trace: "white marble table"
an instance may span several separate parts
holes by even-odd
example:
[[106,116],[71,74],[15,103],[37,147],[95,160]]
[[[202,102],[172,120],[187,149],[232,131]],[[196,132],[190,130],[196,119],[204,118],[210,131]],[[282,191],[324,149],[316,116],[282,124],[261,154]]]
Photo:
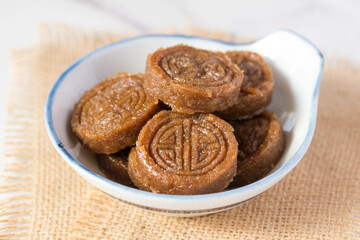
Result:
[[221,30],[233,33],[245,38],[253,37],[257,38],[278,28],[286,28],[291,29],[303,35],[317,45],[325,54],[326,58],[335,56],[349,59],[354,64],[360,64],[360,1],[354,0],[311,0],[297,1],[277,0],[273,1],[261,0],[253,1],[249,0],[239,1],[234,0],[212,1],[186,0],[182,1],[168,0],[156,0],[150,1],[142,0],[122,1],[100,0],[64,0],[58,1],[18,0],[0,2],[0,129],[0,154],[2,149],[2,134],[6,117],[5,112],[7,87],[10,77],[10,50],[25,47],[35,43],[37,35],[36,27],[40,22],[61,23],[72,25],[87,26],[101,30],[110,30],[120,32],[127,32],[131,31],[137,34],[144,34],[156,31],[166,31],[170,25],[180,31],[190,25],[210,30]]

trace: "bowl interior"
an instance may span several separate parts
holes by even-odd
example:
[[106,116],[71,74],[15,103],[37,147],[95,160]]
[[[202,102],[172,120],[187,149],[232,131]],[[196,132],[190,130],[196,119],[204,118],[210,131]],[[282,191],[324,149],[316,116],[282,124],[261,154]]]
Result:
[[[277,114],[285,131],[287,140],[285,152],[281,160],[268,176],[258,182],[242,188],[251,192],[244,194],[244,190],[236,192],[238,189],[228,191],[237,195],[237,201],[249,199],[260,193],[273,185],[295,166],[305,152],[311,140],[315,125],[316,117],[316,108],[318,89],[322,68],[322,56],[314,46],[296,34],[288,31],[277,31],[255,42],[247,44],[231,44],[204,38],[178,36],[156,35],[143,36],[122,41],[108,45],[93,52],[80,59],[68,68],[59,78],[53,87],[49,95],[45,110],[46,123],[49,135],[55,146],[72,167],[87,179],[89,173],[81,172],[87,169],[93,173],[90,181],[95,185],[108,184],[109,180],[104,180],[104,175],[98,168],[94,155],[82,147],[71,130],[70,119],[74,104],[79,100],[83,93],[105,78],[118,72],[129,72],[133,73],[144,72],[147,55],[159,48],[171,46],[182,43],[199,48],[217,51],[240,50],[248,50],[256,52],[262,55],[273,71],[275,82],[273,100],[269,108]],[[137,195],[143,191],[134,189],[129,191],[127,187],[114,183],[111,188],[104,187],[103,190],[128,202],[133,202],[131,194]],[[118,192],[113,193],[115,187],[119,191],[128,191],[129,197],[122,195]],[[147,197],[160,194],[144,193]],[[150,204],[139,200],[136,204]],[[233,203],[235,200],[229,200],[227,204]],[[78,163],[83,166],[80,169]],[[159,204],[159,208],[165,206]],[[177,198],[172,196],[171,200]]]

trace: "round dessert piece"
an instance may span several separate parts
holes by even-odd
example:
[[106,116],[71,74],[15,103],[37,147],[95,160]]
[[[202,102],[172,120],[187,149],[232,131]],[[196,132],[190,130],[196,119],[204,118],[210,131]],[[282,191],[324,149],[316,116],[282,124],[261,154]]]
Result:
[[248,120],[237,121],[234,125],[234,133],[239,145],[238,146],[237,168],[237,172],[232,183],[230,184],[230,188],[243,186],[254,182],[262,178],[271,171],[281,158],[285,148],[285,136],[281,126],[276,115],[267,110],[260,115]]
[[139,132],[142,127],[155,113],[159,111],[158,100],[146,94],[143,88],[144,74],[133,75],[128,73],[118,73],[97,84],[90,90],[85,92],[75,106],[71,122],[72,129],[83,145],[97,153],[102,153],[109,154],[114,153],[126,147],[134,145]]
[[146,78],[145,85],[145,90],[151,95],[159,99],[171,107],[175,111],[183,113],[206,113],[224,110],[233,105],[236,101],[239,93],[243,78],[243,74],[238,68],[225,54],[206,51],[183,45],[178,45],[165,49],[161,48],[148,56],[145,73]]
[[211,114],[197,114],[191,115],[167,111],[161,111],[151,119],[147,123],[140,132],[135,149],[131,151],[129,158],[129,175],[135,186],[143,190],[159,193],[183,195],[202,194],[218,192],[226,188],[235,175],[237,158],[237,144],[231,125]]
[[231,58],[233,63],[237,65],[240,69],[244,71],[244,78],[240,93],[238,94],[236,103],[229,108],[221,112],[215,113],[219,116],[225,119],[232,120],[250,118],[263,112],[271,102],[274,83],[272,72],[270,68],[260,55],[256,53],[247,51],[233,51],[225,53]]
[[100,170],[105,173],[106,177],[114,181],[127,186],[133,186],[132,182],[128,174],[128,157],[130,149],[131,148],[126,148],[116,153],[108,155],[106,154],[97,154],[96,157]]

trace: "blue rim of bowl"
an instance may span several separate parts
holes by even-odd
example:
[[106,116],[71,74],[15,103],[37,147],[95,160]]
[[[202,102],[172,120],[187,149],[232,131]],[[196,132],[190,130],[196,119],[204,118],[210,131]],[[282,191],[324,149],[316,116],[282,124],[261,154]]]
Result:
[[[103,183],[117,187],[129,192],[133,192],[151,197],[161,198],[164,200],[180,200],[185,201],[202,200],[206,200],[210,201],[231,195],[238,195],[245,192],[270,185],[270,187],[291,171],[303,157],[311,142],[315,130],[317,114],[318,95],[323,71],[324,59],[320,50],[310,41],[301,35],[291,30],[285,29],[280,29],[267,34],[253,42],[243,43],[234,43],[202,37],[184,35],[152,34],[148,34],[125,39],[104,46],[94,50],[77,60],[71,65],[61,74],[52,87],[46,100],[44,114],[46,129],[51,141],[62,157],[66,159],[68,163],[74,167],[80,168],[91,177],[95,177]],[[310,114],[308,131],[303,142],[297,151],[284,166],[281,167],[272,173],[256,182],[242,187],[217,193],[198,195],[177,195],[161,194],[143,191],[138,189],[128,187],[110,180],[90,170],[75,159],[71,155],[64,147],[55,132],[51,112],[54,94],[64,78],[70,71],[82,62],[97,53],[117,45],[144,38],[160,37],[167,38],[199,39],[231,46],[251,45],[277,32],[284,32],[289,33],[297,37],[314,49],[320,57],[320,61],[319,72],[313,94],[311,114]],[[166,208],[163,209],[130,203],[122,199],[121,200],[130,204],[150,210],[171,212],[174,211],[175,213],[184,212],[191,213],[189,212],[207,211],[231,208],[245,201],[241,201],[217,208],[211,209],[195,210],[185,211],[174,209],[173,210]]]

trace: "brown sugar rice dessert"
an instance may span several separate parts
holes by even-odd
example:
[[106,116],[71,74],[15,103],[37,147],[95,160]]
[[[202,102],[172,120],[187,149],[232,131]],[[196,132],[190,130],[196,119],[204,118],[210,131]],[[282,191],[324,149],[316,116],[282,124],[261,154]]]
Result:
[[237,152],[237,143],[231,125],[215,116],[211,114],[197,114],[191,115],[167,111],[161,111],[148,121],[141,131],[137,140],[136,147],[131,150],[129,158],[129,175],[135,186],[143,190],[159,193],[185,195],[213,193],[221,191],[225,189],[233,178],[236,172]]
[[144,75],[140,74],[135,75],[127,73],[118,73],[97,84],[91,89],[85,92],[78,102],[76,103],[71,121],[71,126],[73,131],[77,136],[82,144],[96,153],[110,154],[135,144],[139,131],[143,126],[155,113],[159,111],[158,100],[146,94],[143,87]]
[[[227,188],[237,188],[254,182],[266,176],[280,160],[285,148],[285,135],[275,114],[265,109],[271,102],[274,82],[271,70],[261,56],[253,52],[243,51],[230,51],[225,54],[198,49],[184,45],[178,45],[165,49],[161,48],[148,56],[146,65],[145,74],[118,73],[105,79],[86,92],[75,105],[71,121],[72,130],[84,146],[96,153],[96,157],[100,170],[104,172],[107,178],[124,185],[156,193],[184,195],[205,194],[219,192]],[[221,119],[228,119],[230,124]],[[209,112],[215,112],[216,116]]]
[[206,51],[183,45],[179,45],[165,49],[161,48],[148,56],[145,73],[146,78],[145,85],[145,90],[151,95],[159,99],[171,107],[175,111],[183,113],[206,113],[225,110],[233,105],[237,100],[242,82],[243,78],[243,74],[238,68],[226,55],[222,53]]
[[285,136],[278,120],[275,114],[267,110],[260,115],[248,120],[237,121],[234,125],[234,133],[239,145],[238,146],[237,168],[237,172],[232,183],[230,185],[231,188],[243,186],[256,181],[262,178],[271,171],[281,158],[285,147]]
[[100,170],[105,173],[106,177],[119,183],[128,186],[133,186],[132,182],[128,174],[128,156],[130,149],[131,148],[126,148],[122,150],[113,154],[108,155],[106,154],[97,154],[96,157]]
[[233,63],[237,65],[240,69],[244,71],[244,78],[241,90],[238,94],[236,103],[232,106],[224,111],[218,112],[215,114],[225,119],[232,120],[250,118],[263,112],[271,102],[274,83],[272,72],[270,68],[260,55],[256,53],[247,51],[231,51],[226,53],[231,59]]

